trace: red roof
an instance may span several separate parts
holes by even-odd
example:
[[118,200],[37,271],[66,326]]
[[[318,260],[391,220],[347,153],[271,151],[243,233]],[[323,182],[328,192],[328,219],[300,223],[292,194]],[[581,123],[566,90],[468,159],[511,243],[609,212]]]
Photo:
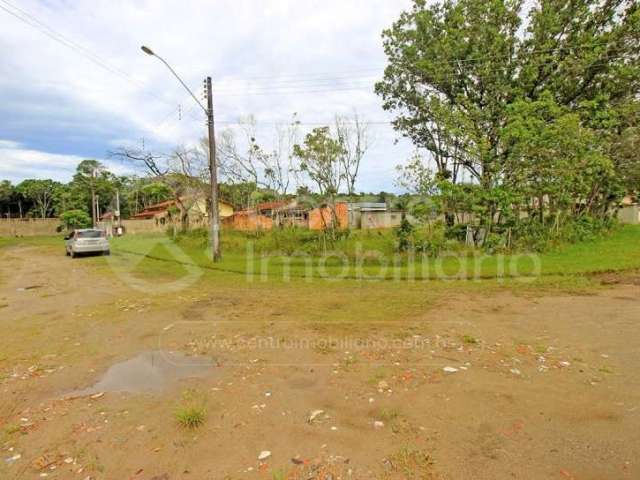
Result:
[[255,209],[255,210],[259,211],[266,210],[271,210],[279,208],[284,206],[288,204],[290,202],[288,201],[271,201],[269,202],[264,202],[256,204]]

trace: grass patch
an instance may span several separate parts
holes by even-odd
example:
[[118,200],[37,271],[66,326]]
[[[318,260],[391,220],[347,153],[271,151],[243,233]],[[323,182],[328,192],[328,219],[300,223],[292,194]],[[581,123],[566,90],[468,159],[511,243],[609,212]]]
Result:
[[[432,468],[434,463],[430,456],[424,451],[408,447],[404,447],[399,450],[387,458],[386,462],[391,472],[402,475],[402,478],[409,480],[425,480],[438,478]],[[388,476],[385,478],[398,478],[395,476]]]
[[375,372],[371,375],[367,381],[367,384],[374,386],[377,386],[378,383],[383,380],[389,376],[389,372],[385,369],[380,369]]
[[[627,225],[606,236],[595,240],[566,246],[545,254],[484,255],[463,256],[447,255],[440,258],[399,256],[385,249],[376,250],[379,254],[375,262],[367,262],[364,254],[358,258],[339,252],[325,256],[311,255],[264,255],[251,246],[251,239],[244,238],[245,244],[244,250],[238,246],[240,241],[234,232],[223,232],[223,239],[227,236],[234,240],[234,247],[225,251],[223,246],[223,260],[215,265],[209,260],[206,245],[196,239],[186,238],[175,244],[178,249],[159,249],[150,248],[154,243],[165,242],[167,238],[160,236],[127,236],[111,240],[113,251],[125,256],[142,256],[160,262],[166,262],[170,264],[165,271],[178,275],[185,265],[196,265],[210,272],[222,272],[242,274],[252,278],[254,282],[311,278],[336,280],[345,279],[425,280],[432,279],[454,280],[459,279],[526,278],[532,283],[540,276],[557,276],[580,275],[640,268],[640,226]],[[142,264],[140,270],[149,269],[149,274],[158,273],[152,265]]]
[[400,417],[400,413],[398,409],[394,408],[381,408],[378,412],[377,417],[384,422],[392,422],[396,420]]
[[176,408],[175,417],[179,425],[186,429],[195,429],[203,425],[206,419],[206,409],[204,397],[200,392],[193,390],[183,391],[181,404]]
[[272,480],[286,480],[287,477],[285,471],[282,469],[278,469],[272,473]]
[[469,344],[477,344],[478,342],[478,340],[474,337],[470,335],[466,334],[467,335],[463,335],[462,339],[464,343]]

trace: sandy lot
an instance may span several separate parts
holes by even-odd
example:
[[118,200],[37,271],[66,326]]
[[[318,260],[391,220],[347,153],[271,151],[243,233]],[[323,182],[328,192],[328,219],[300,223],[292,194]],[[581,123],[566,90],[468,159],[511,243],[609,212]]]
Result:
[[[329,286],[248,284],[242,276],[225,275],[200,281],[178,292],[153,295],[133,289],[117,272],[118,259],[66,259],[61,251],[36,247],[8,247],[0,251],[0,478],[7,479],[423,479],[567,479],[640,478],[640,329],[640,286],[625,280],[581,295],[561,293],[517,295],[507,289],[488,294],[448,284],[448,294],[431,295],[429,282],[411,286],[411,298],[430,299],[401,306],[401,297],[386,295],[385,281],[363,287],[356,281]],[[192,430],[179,425],[175,413],[193,402],[207,411],[203,425]],[[357,315],[349,315],[352,301],[362,306]]]

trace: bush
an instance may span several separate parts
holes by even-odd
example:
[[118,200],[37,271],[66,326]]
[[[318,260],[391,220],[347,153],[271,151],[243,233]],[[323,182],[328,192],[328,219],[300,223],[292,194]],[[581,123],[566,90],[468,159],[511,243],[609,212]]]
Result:
[[521,220],[513,229],[514,249],[519,250],[542,252],[563,243],[574,243],[594,240],[616,226],[615,218],[598,218],[585,215],[576,217],[565,220],[560,227],[555,228],[550,224],[551,218],[544,222],[532,218]]
[[421,229],[416,229],[414,236],[414,248],[416,253],[422,253],[434,257],[440,255],[446,248],[445,226],[440,222],[436,222],[431,226],[424,227]]
[[413,243],[412,239],[412,235],[414,228],[404,215],[403,216],[400,226],[394,230],[398,241],[398,251],[405,252],[411,249]]
[[69,230],[85,228],[90,228],[92,225],[92,219],[85,211],[81,210],[68,210],[60,215],[61,226],[60,226],[59,230],[64,229]]

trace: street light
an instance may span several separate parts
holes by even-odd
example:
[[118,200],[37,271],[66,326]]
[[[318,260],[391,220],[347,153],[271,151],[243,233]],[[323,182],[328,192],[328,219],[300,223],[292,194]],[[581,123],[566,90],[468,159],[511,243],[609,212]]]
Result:
[[146,54],[158,58],[171,72],[187,91],[195,101],[203,110],[207,116],[209,152],[209,161],[211,192],[211,202],[210,206],[211,216],[210,234],[211,240],[212,258],[214,262],[218,261],[221,255],[220,251],[219,230],[218,192],[217,177],[216,154],[214,123],[213,111],[212,92],[211,77],[206,77],[207,103],[207,108],[203,105],[180,77],[167,62],[148,47],[143,45],[140,49]]

